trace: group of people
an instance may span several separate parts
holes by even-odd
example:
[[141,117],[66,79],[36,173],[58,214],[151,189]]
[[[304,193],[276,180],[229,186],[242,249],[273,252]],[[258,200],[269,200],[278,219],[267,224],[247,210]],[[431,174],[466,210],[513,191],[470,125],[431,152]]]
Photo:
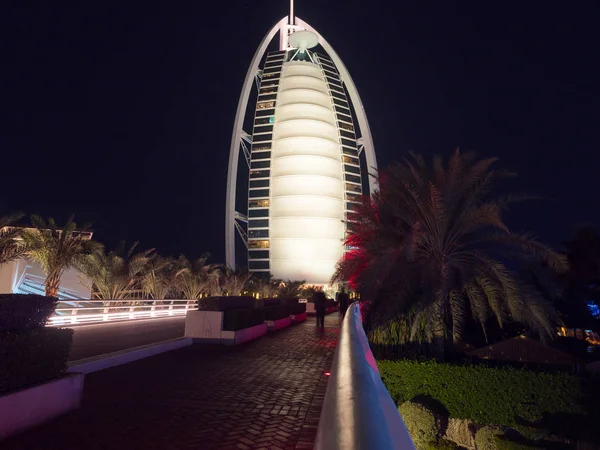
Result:
[[[326,304],[327,298],[325,294],[322,290],[318,290],[313,294],[312,301],[315,306],[316,317],[317,321],[317,327],[324,328],[324,320],[326,312]],[[350,304],[350,298],[348,294],[342,286],[340,293],[337,294],[337,299],[339,306],[339,310],[342,321],[348,308]]]

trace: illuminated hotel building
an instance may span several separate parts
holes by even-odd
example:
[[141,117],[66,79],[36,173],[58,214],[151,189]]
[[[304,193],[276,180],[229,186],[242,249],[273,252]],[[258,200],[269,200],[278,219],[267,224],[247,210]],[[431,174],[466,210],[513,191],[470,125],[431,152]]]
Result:
[[[226,256],[228,265],[235,267],[235,229],[239,231],[248,249],[248,267],[251,272],[270,272],[275,278],[297,280],[304,279],[310,285],[328,285],[337,263],[344,253],[344,241],[347,214],[359,200],[362,190],[360,152],[364,152],[369,173],[377,167],[369,125],[356,88],[344,65],[328,43],[310,26],[298,18],[293,17],[293,4],[291,13],[274,26],[261,42],[248,71],[238,106],[231,146],[227,190]],[[248,214],[235,212],[235,195],[240,148],[249,166]],[[255,113],[252,132],[244,132],[242,128],[248,107],[248,99],[254,84],[258,90],[256,105],[248,114]],[[267,46],[278,32],[280,36],[279,50],[265,54]],[[376,181],[369,175],[369,189],[374,190]],[[358,123],[354,123],[351,111],[352,106]]]

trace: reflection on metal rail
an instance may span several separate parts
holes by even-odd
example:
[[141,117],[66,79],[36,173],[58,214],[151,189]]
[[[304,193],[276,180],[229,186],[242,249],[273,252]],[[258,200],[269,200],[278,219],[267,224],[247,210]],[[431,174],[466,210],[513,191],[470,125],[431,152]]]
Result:
[[379,450],[401,449],[406,450],[415,448],[395,404],[382,382],[362,325],[359,303],[355,302],[349,308],[341,328],[339,340],[332,367],[319,424],[316,442],[316,450],[356,450],[360,449]]
[[60,301],[53,315],[49,318],[48,326],[59,326],[110,322],[185,315],[188,310],[196,309],[197,300],[152,300],[128,299],[126,300],[68,300]]

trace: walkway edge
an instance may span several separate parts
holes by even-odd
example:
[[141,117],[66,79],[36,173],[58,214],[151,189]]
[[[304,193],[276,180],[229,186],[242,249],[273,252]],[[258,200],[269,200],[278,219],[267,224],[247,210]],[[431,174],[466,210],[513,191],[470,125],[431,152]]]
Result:
[[190,346],[193,342],[191,338],[177,338],[169,340],[147,345],[132,348],[92,357],[69,362],[68,372],[75,373],[82,373],[87,374],[146,358],[152,356],[169,351],[178,349],[183,347]]

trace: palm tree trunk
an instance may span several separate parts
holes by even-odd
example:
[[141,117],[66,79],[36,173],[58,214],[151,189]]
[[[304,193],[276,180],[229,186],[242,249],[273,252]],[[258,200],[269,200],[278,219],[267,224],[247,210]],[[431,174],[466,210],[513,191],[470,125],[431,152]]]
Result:
[[61,278],[61,273],[52,273],[47,276],[45,284],[45,295],[49,297],[56,297],[58,296]]

